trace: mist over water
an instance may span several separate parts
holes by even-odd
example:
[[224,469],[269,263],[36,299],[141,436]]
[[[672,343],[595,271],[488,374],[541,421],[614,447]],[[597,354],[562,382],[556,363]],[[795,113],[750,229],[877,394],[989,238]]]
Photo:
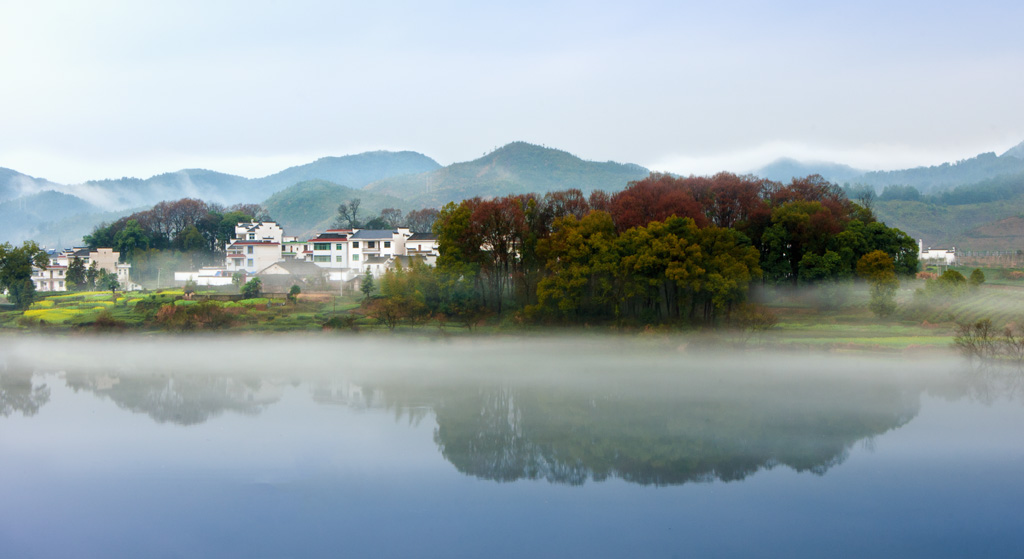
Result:
[[[950,355],[927,360],[832,354],[699,351],[672,337],[447,338],[278,336],[129,338],[7,338],[0,350],[0,487],[10,506],[0,514],[0,541],[21,556],[150,555],[157,540],[169,556],[336,555],[338,550],[373,555],[628,556],[711,552],[744,556],[768,548],[787,551],[781,555],[888,555],[891,549],[939,557],[969,550],[979,530],[992,534],[986,548],[1008,553],[1021,547],[1019,515],[1008,513],[1024,492],[1018,473],[1024,458],[1018,435],[1024,420],[1019,370],[973,366]],[[77,526],[65,537],[42,541],[35,537],[55,522]],[[856,526],[869,526],[876,539],[865,539]],[[770,518],[752,512],[771,509]]]

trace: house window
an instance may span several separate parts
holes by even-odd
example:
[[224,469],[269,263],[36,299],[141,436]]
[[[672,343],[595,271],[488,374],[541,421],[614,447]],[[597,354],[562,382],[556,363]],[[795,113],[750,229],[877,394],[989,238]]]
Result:
[[368,241],[367,244],[367,248],[370,249],[376,248],[376,242],[374,241]]
[[335,246],[336,250],[340,250],[339,251],[343,250],[344,245],[340,243],[337,243]]
[[344,262],[344,256],[340,255],[336,256],[336,262]]
[[64,281],[60,281],[59,283],[59,287],[63,288],[64,286]]
[[390,248],[391,246],[391,242],[389,241],[384,241],[384,248]]
[[314,243],[314,250],[330,250],[330,243]]
[[352,248],[359,248],[359,242],[357,241],[353,241],[352,244]]
[[248,267],[252,267],[253,265],[253,259],[248,259],[247,261],[247,265]]
[[331,257],[328,255],[315,255],[313,261],[315,262],[328,263],[331,261]]
[[353,254],[352,256],[352,260],[355,261],[359,261],[359,255],[357,254]]
[[255,233],[249,233],[248,235],[248,239],[251,240],[255,240],[256,238],[256,237]]
[[249,254],[253,254],[253,245],[252,247],[251,245],[247,247],[247,253]]

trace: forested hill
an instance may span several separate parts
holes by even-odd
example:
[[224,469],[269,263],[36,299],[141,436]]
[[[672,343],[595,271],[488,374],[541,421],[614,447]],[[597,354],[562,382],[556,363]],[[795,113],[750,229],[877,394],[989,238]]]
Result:
[[311,163],[286,169],[275,174],[252,181],[251,191],[253,199],[262,199],[291,186],[304,181],[321,180],[358,189],[370,183],[391,177],[418,174],[438,169],[442,166],[426,155],[410,151],[395,152],[376,151],[338,157],[325,157]]
[[1005,175],[1014,175],[1024,173],[1024,159],[1013,154],[1024,150],[1020,145],[1010,151],[998,157],[995,153],[984,153],[972,158],[936,166],[915,168],[895,171],[882,171],[870,172],[850,180],[851,183],[867,185],[880,189],[890,185],[913,186],[923,193],[929,193],[953,188],[957,186],[975,183]]
[[274,194],[262,204],[267,211],[283,228],[290,235],[307,238],[332,226],[338,214],[337,208],[339,204],[357,198],[361,199],[359,217],[372,217],[380,214],[384,208],[408,209],[403,201],[390,196],[357,190],[323,180],[311,180],[298,183]]
[[631,181],[644,179],[650,171],[640,165],[586,161],[567,152],[521,142],[513,142],[473,161],[458,163],[427,173],[411,176],[394,177],[373,183],[365,187],[366,191],[399,197],[408,200],[411,207],[438,207],[450,201],[457,201],[478,196],[486,198],[510,194],[539,193],[577,188],[586,193],[596,190],[619,191]]

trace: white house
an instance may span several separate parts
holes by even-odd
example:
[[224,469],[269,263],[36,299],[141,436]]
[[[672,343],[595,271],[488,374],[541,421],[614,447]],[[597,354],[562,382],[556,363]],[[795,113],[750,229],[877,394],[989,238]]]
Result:
[[439,247],[436,235],[429,233],[414,233],[405,240],[405,255],[410,256],[422,256],[427,264],[431,266],[436,265],[436,260],[439,253]]
[[94,251],[84,247],[75,247],[50,254],[50,263],[45,270],[33,266],[32,279],[38,291],[67,291],[69,287],[66,283],[67,269],[75,258],[80,259],[87,269],[95,264],[98,269],[117,275],[118,280],[123,289],[135,289],[140,288],[130,281],[131,264],[119,262],[120,253],[115,251],[111,248],[98,248]]
[[285,240],[282,228],[274,222],[244,222],[236,224],[235,231],[235,239],[229,242],[225,248],[226,255],[225,270],[230,274],[237,272],[255,273],[282,259],[282,244]]
[[276,262],[282,260],[280,243],[271,241],[251,241],[247,240],[241,241],[237,240],[228,245],[226,257],[226,269],[229,273],[240,272],[245,272],[249,274],[254,274]]
[[934,249],[929,247],[926,251],[923,244],[923,240],[919,239],[919,259],[923,265],[932,264],[955,265],[957,261],[955,247],[947,249]]
[[343,269],[351,267],[350,262],[350,249],[349,236],[352,230],[329,230],[306,242],[311,246],[311,261],[319,267],[331,269]]

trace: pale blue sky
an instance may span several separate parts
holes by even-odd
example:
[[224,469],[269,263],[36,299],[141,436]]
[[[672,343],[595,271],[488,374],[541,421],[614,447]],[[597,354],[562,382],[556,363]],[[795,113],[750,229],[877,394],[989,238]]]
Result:
[[254,177],[327,155],[342,155],[374,149],[415,149],[445,164],[472,159],[510,141],[523,140],[567,150],[586,159],[630,162],[677,173],[709,173],[723,169],[745,171],[781,156],[832,160],[866,168],[898,168],[966,158],[983,151],[1002,151],[1024,140],[1024,2],[862,2],[831,5],[814,2],[619,3],[579,2],[421,2],[45,1],[0,0],[0,166],[63,182],[130,175],[143,177],[187,167],[202,167]]

